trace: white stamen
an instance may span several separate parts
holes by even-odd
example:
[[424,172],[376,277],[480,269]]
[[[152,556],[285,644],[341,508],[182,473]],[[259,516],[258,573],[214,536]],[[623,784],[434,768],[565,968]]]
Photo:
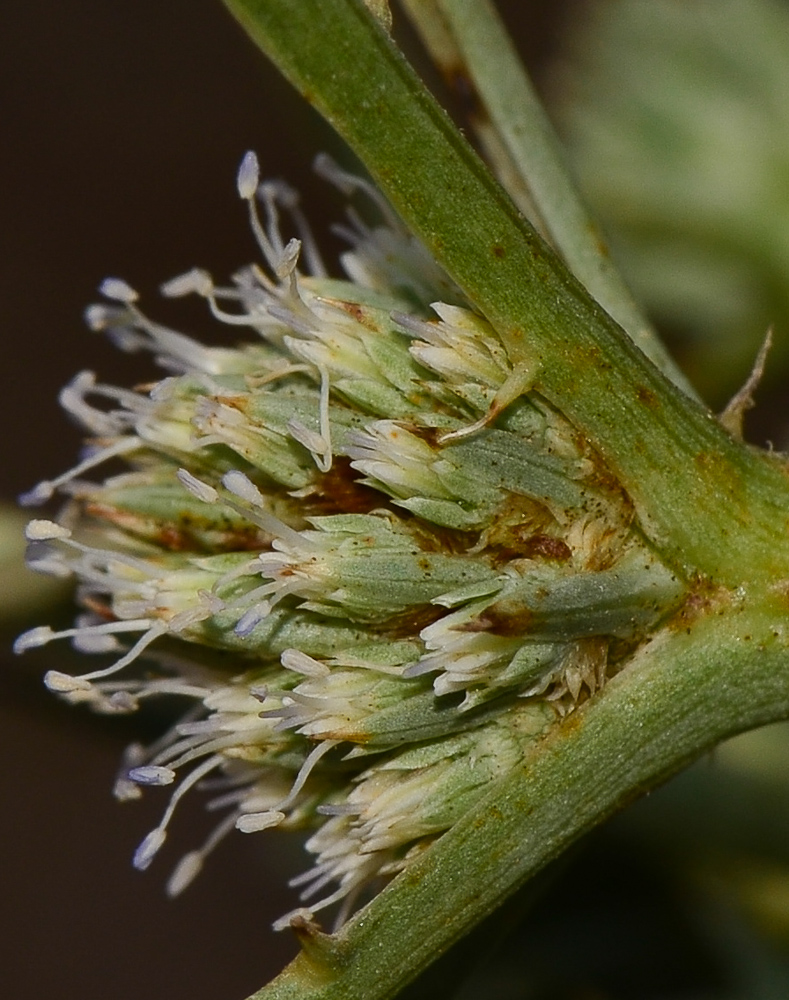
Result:
[[284,668],[294,671],[309,677],[324,677],[329,675],[330,669],[326,664],[319,661],[297,649],[285,649],[281,655],[281,663]]
[[274,809],[263,812],[243,814],[236,819],[235,826],[240,832],[246,833],[257,832],[279,825],[285,818],[285,814]]
[[55,479],[41,482],[31,490],[19,497],[19,503],[23,506],[36,506],[51,498],[56,490],[64,484],[109,459],[137,449],[142,446],[141,440],[135,436],[122,438],[111,445],[96,452],[65,473]]
[[166,886],[167,895],[172,898],[178,895],[187,888],[202,870],[204,862],[204,857],[201,851],[195,850],[186,854],[177,865],[169,879]]
[[[317,862],[312,869],[306,871],[288,880],[288,886],[294,888],[305,885],[316,880],[320,875],[322,884],[326,884],[324,873],[328,872],[331,873],[331,864],[325,861],[323,862]],[[329,874],[329,880],[331,880],[331,874]]]
[[401,224],[388,202],[377,188],[364,178],[346,171],[337,164],[332,157],[325,153],[321,153],[314,159],[313,168],[316,174],[329,182],[339,191],[346,196],[350,196],[356,191],[360,191],[365,195],[378,207],[390,228],[397,230],[401,229]]
[[127,714],[137,711],[139,704],[138,699],[133,696],[130,692],[123,690],[113,692],[109,697],[107,706],[118,713]]
[[279,222],[279,206],[289,209],[295,197],[295,192],[283,182],[269,180],[260,185],[257,193],[259,198],[265,206],[266,216],[266,229],[267,235],[275,254],[281,255],[284,248]]
[[44,683],[47,688],[54,693],[67,694],[77,691],[87,691],[91,690],[92,685],[88,682],[79,677],[75,677],[55,670],[49,670],[44,678]]
[[211,293],[213,289],[213,282],[209,272],[199,268],[194,268],[165,282],[160,287],[160,291],[163,296],[173,298],[194,294],[204,297]]
[[92,304],[84,311],[84,318],[86,323],[91,330],[98,332],[103,330],[114,321],[116,321],[125,313],[116,308],[110,307],[104,304]]
[[47,553],[41,554],[39,545],[33,543],[25,558],[26,564],[31,570],[63,579],[73,576],[73,570],[62,558],[60,554]]
[[333,924],[332,933],[336,934],[347,921],[356,904],[359,893],[361,889],[361,884],[349,889],[348,893],[342,901]]
[[258,603],[243,614],[234,627],[234,633],[240,637],[245,638],[252,633],[257,626],[271,611],[271,603],[267,601],[258,602]]
[[13,649],[15,653],[20,654],[30,649],[37,648],[46,644],[58,635],[48,626],[40,626],[31,629],[23,633],[17,637],[13,645]]
[[146,758],[146,750],[139,742],[128,745],[123,754],[121,764],[113,789],[113,795],[120,801],[140,800],[142,793],[140,789],[128,776],[129,770],[141,764]]
[[177,478],[188,491],[197,498],[207,503],[215,503],[218,499],[218,493],[213,487],[199,479],[185,469],[182,468],[177,471]]
[[46,502],[53,496],[55,489],[49,481],[43,481],[34,488],[22,494],[18,497],[18,501],[21,506],[39,506]]
[[290,527],[266,509],[264,498],[258,489],[245,474],[237,470],[232,470],[223,476],[222,483],[228,491],[256,508],[254,514],[229,502],[231,507],[258,525],[266,532],[295,546],[303,546],[304,540],[302,535]]
[[224,837],[235,827],[235,814],[231,814],[223,819],[211,833],[202,847],[198,850],[190,852],[181,859],[167,884],[166,891],[171,898],[181,893],[193,880],[202,869],[204,860]]
[[327,443],[321,434],[315,432],[306,427],[300,420],[293,418],[287,422],[287,428],[293,439],[306,448],[312,455],[318,468],[323,472],[328,471],[331,465],[330,458],[327,466],[326,456],[328,448]]
[[236,821],[236,828],[243,832],[256,832],[277,825],[284,820],[286,814],[282,811],[291,807],[294,803],[313,769],[318,762],[326,753],[340,742],[339,740],[325,740],[315,747],[306,758],[299,771],[288,795],[274,807],[257,813],[247,813],[240,815]]
[[52,630],[49,626],[42,626],[34,628],[24,633],[17,638],[14,644],[14,651],[20,653],[32,648],[44,645],[55,639],[83,636],[100,635],[105,633],[131,631],[139,631],[144,628],[148,628],[152,625],[149,619],[112,622],[89,626],[84,626],[57,631]]
[[322,366],[318,367],[321,380],[319,403],[319,418],[320,432],[316,433],[305,426],[300,420],[293,418],[287,422],[287,427],[292,437],[310,451],[319,470],[324,473],[328,472],[331,468],[333,459],[329,405],[330,401],[330,382],[328,370]]
[[199,372],[212,374],[221,371],[229,352],[215,348],[207,348],[192,338],[148,319],[133,303],[126,313],[119,312],[90,315],[88,319],[100,324],[99,329],[105,330],[119,349],[131,353],[141,350],[148,350],[154,353],[159,364],[168,369],[178,372]]
[[[110,437],[121,433],[134,422],[134,416],[147,401],[143,401],[137,394],[109,387],[96,385],[95,373],[88,371],[81,371],[60,391],[59,400],[61,406],[87,428],[95,436]],[[90,392],[119,400],[131,412],[104,412],[86,402],[86,395]]]
[[277,277],[282,280],[290,276],[296,266],[301,250],[301,243],[299,239],[292,238],[279,254],[275,265],[273,269]]
[[231,313],[221,308],[218,304],[216,296],[211,292],[205,296],[208,303],[211,314],[218,320],[226,325],[251,326],[255,325],[253,315],[245,312],[237,313]]
[[[312,917],[318,911],[326,908],[343,899],[358,886],[360,882],[364,881],[364,876],[360,874],[355,878],[351,879],[345,878],[337,890],[317,903],[312,905],[310,910],[299,909],[291,912],[273,924],[273,930],[282,930],[289,926],[294,917],[299,916],[306,912]],[[335,876],[332,874],[302,894],[302,899],[307,898],[325,884],[333,880]]]
[[[103,567],[112,576],[112,567],[119,565],[127,566],[142,574],[145,580],[158,579],[162,577],[163,571],[147,561],[122,552],[98,548],[78,542],[72,538],[61,538],[63,545],[78,552],[83,553],[84,557],[80,562],[78,572],[84,581],[100,581],[109,587],[111,581],[106,577],[102,578],[97,571],[99,567]],[[30,556],[36,561],[42,557],[40,551],[34,551]],[[47,544],[32,542],[31,549],[40,550],[41,546]],[[55,550],[48,553],[50,558],[59,558]],[[109,630],[115,630],[115,623],[109,623]]]
[[146,836],[135,852],[133,859],[133,866],[138,870],[142,871],[148,868],[155,855],[163,844],[166,838],[166,830],[162,827],[156,827]]
[[259,508],[265,507],[263,497],[260,491],[245,474],[237,470],[231,470],[224,475],[222,479],[223,486],[236,496]]
[[[286,583],[279,579],[274,579],[267,583],[255,588],[241,597],[227,604],[225,610],[233,611],[251,604],[243,613],[234,630],[239,634],[248,634],[260,620],[271,612],[272,607],[288,594],[299,587],[298,581],[292,580]],[[268,571],[273,562],[264,562],[260,556],[255,563],[262,576],[268,576],[272,574]],[[282,565],[282,561],[276,559],[277,553],[263,553],[267,560],[273,560],[277,567]],[[272,572],[276,577],[277,569]],[[272,599],[268,599],[268,595],[273,595]]]
[[259,166],[257,157],[254,151],[248,151],[244,156],[240,165],[237,177],[237,188],[240,197],[245,200],[249,200],[253,198],[258,187],[259,181]]
[[138,294],[127,282],[122,279],[112,278],[106,278],[99,287],[99,291],[108,298],[127,304],[130,304],[138,300]]
[[93,633],[77,632],[72,640],[72,645],[74,649],[80,652],[88,654],[108,653],[113,652],[121,648],[121,645],[114,635],[105,633],[101,634]]
[[25,529],[25,536],[28,541],[43,541],[68,538],[72,535],[70,530],[52,521],[41,519],[33,519],[27,525]]
[[155,786],[170,785],[174,780],[177,774],[171,768],[153,765],[145,765],[133,768],[128,773],[129,778],[135,783],[150,786]]
[[[280,255],[272,244],[260,220],[254,197],[250,196],[247,200],[250,224],[254,236],[268,266],[276,273],[277,266],[280,260]],[[273,290],[275,286],[266,278],[263,283]]]
[[315,277],[327,277],[327,272],[308,222],[299,207],[299,197],[296,191],[281,181],[269,181],[260,186],[258,196],[265,202],[269,221],[268,230],[274,249],[282,250],[281,238],[279,238],[277,204],[285,208],[294,221],[302,246],[302,255],[306,260],[309,273]]
[[[323,804],[318,806],[316,811],[321,815],[332,816],[358,815],[362,810],[362,806],[358,804],[346,803],[338,804]],[[301,877],[304,882],[309,881],[308,877]],[[294,879],[290,884],[292,885],[296,884]],[[309,872],[304,874],[308,876],[313,873]]]
[[166,828],[181,797],[203,777],[222,763],[223,758],[217,755],[205,761],[187,776],[174,792],[159,825],[147,835],[137,850],[133,861],[134,867],[141,871],[147,868],[156,853],[162,845],[166,837]]
[[197,596],[199,605],[184,609],[169,620],[168,626],[169,630],[176,634],[224,610],[226,605],[219,597],[205,590],[199,590]]
[[204,346],[192,338],[162,325],[152,322],[135,308],[135,317],[139,326],[151,338],[152,343],[141,342],[143,347],[163,353],[156,357],[159,362],[170,368],[185,372],[194,370],[210,374],[214,374],[221,370],[221,352]]
[[[160,621],[152,623],[148,621],[149,629],[132,647],[125,655],[109,667],[83,675],[76,679],[87,680],[93,680],[106,677],[122,670],[137,658],[147,646],[168,630],[167,624]],[[140,622],[133,623],[139,626]]]
[[323,756],[341,741],[337,740],[324,740],[315,747],[306,758],[299,771],[290,792],[286,798],[278,804],[277,808],[280,810],[288,808],[293,805],[313,769]]

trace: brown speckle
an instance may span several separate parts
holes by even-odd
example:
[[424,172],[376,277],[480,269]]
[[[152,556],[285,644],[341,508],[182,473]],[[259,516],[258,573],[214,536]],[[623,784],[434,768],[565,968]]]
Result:
[[669,621],[667,626],[679,632],[686,631],[689,635],[695,622],[706,614],[712,613],[717,604],[721,611],[730,603],[728,593],[724,590],[716,587],[712,582],[700,577],[695,577],[691,582],[691,588],[683,604]]
[[457,628],[458,631],[479,632],[485,631],[497,635],[507,637],[519,637],[527,634],[533,621],[533,613],[528,609],[521,606],[508,611],[504,601],[491,606],[479,617]]
[[414,540],[422,552],[435,553],[439,552],[457,554],[466,552],[476,544],[479,533],[443,527],[432,524],[428,525],[413,519],[411,525],[414,532]]
[[654,409],[657,405],[657,398],[654,392],[645,386],[639,385],[636,390],[637,397],[640,402],[649,407]]
[[445,610],[433,605],[423,605],[406,610],[388,619],[380,626],[380,630],[392,639],[399,638],[409,638],[437,620],[445,614]]

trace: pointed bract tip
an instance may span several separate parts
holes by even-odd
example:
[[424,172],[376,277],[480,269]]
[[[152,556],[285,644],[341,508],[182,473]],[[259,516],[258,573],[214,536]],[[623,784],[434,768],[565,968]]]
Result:
[[272,926],[275,931],[280,931],[288,929],[292,929],[299,935],[303,934],[308,927],[318,927],[314,923],[314,917],[312,911],[302,907],[288,913],[281,918],[274,922]]

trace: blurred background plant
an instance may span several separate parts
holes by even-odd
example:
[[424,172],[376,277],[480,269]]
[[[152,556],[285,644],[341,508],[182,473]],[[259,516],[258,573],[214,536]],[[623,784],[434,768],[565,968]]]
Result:
[[713,406],[721,406],[738,387],[770,325],[777,333],[767,379],[774,385],[783,379],[789,357],[789,122],[789,15],[784,0],[610,0],[582,5],[563,39],[563,57],[553,65],[553,102],[566,145],[588,203],[605,227],[615,258],[635,294],[674,345],[678,358],[696,387]]
[[[233,169],[245,148],[260,150],[265,175],[282,175],[303,191],[316,230],[325,233],[340,204],[322,205],[308,168],[316,150],[334,148],[335,140],[256,54],[214,0],[139,1],[131,11],[84,0],[70,9],[42,0],[3,12],[6,155],[1,166],[6,193],[1,305],[8,346],[5,360],[3,490],[7,499],[70,462],[79,444],[56,405],[57,390],[86,363],[120,385],[150,377],[149,365],[120,356],[83,330],[80,313],[105,273],[123,273],[149,294],[161,278],[202,262],[227,273],[253,253],[242,212],[233,213]],[[781,397],[787,373],[785,169],[789,139],[780,83],[789,76],[789,14],[785,3],[747,0],[525,4],[504,0],[499,5],[540,84],[553,95],[581,181],[637,294],[649,305],[707,400],[719,407],[744,379],[768,324],[775,323],[776,347],[768,369],[775,406],[760,406],[750,427],[780,447],[787,441]],[[575,998],[777,998],[789,995],[789,800],[786,726],[741,737],[596,833],[476,935],[494,944],[475,972],[454,958],[412,990],[412,996]],[[270,921],[289,907],[281,869],[301,870],[297,846],[236,837],[183,899],[169,903],[158,880],[135,876],[126,860],[161,808],[155,798],[136,810],[133,823],[108,795],[121,749],[129,739],[160,728],[157,710],[123,725],[68,711],[39,689],[44,668],[70,669],[61,648],[30,662],[10,663],[2,675],[6,821],[3,825],[5,935],[0,953],[7,990],[15,997],[139,997],[143,968],[154,998],[244,996],[275,971],[294,948],[286,936],[272,937]],[[3,592],[7,610],[25,586],[4,561]],[[36,615],[27,599],[3,626],[8,637]],[[454,986],[447,970],[469,974]],[[397,17],[406,45],[417,46]],[[204,322],[195,308],[192,329]]]

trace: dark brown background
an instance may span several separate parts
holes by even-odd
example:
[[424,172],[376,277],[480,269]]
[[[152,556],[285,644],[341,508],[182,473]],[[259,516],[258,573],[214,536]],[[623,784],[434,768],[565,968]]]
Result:
[[[264,175],[285,176],[304,191],[311,215],[326,218],[338,208],[311,179],[310,160],[329,140],[310,124],[310,116],[241,34],[217,0],[135,0],[127,5],[96,0],[31,0],[0,5],[0,110],[3,133],[0,160],[0,326],[4,344],[0,401],[0,495],[8,499],[71,464],[80,438],[57,407],[56,393],[77,369],[92,368],[106,381],[128,384],[151,373],[145,362],[118,354],[83,326],[81,314],[103,276],[121,275],[142,291],[151,306],[158,281],[199,263],[222,277],[255,254],[233,182],[238,161],[248,147],[258,150]],[[144,875],[131,871],[132,849],[158,819],[166,796],[148,795],[142,804],[118,806],[109,792],[121,748],[136,732],[136,724],[96,719],[61,706],[41,689],[40,675],[63,654],[57,646],[15,661],[5,641],[0,687],[1,882],[0,897],[0,990],[16,1000],[142,1000],[240,1000],[270,977],[293,947],[286,936],[271,934],[270,920],[293,904],[282,873],[300,871],[305,860],[289,842],[278,847],[276,836],[234,837],[217,852],[196,884],[175,903],[164,898],[164,880],[179,851],[173,848]],[[549,52],[562,3],[501,3],[532,60]],[[186,808],[174,835],[182,851],[194,846],[206,828],[202,813]]]

